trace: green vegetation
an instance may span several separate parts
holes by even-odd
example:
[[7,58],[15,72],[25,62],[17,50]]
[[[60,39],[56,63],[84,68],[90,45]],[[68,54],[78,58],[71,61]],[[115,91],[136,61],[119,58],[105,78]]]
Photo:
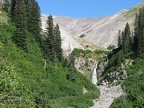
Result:
[[96,45],[97,44],[92,43],[88,41],[83,38],[75,38],[79,43],[85,50],[93,50],[91,51],[98,50],[102,50],[107,51],[107,49],[101,47]]
[[41,41],[40,34],[41,30],[40,23],[40,10],[38,4],[35,0],[31,1],[27,0],[20,1],[16,0],[12,0],[11,3],[8,8],[10,8],[9,16],[10,16],[12,21],[15,25],[16,26],[16,30],[14,34],[13,35],[13,41],[17,46],[18,47],[26,52],[27,52],[28,48],[27,50],[27,39],[29,34],[27,32],[31,33],[35,38],[35,39],[41,46]]
[[[134,43],[131,41],[133,40],[131,35],[130,32],[130,28],[128,23],[127,23],[125,28],[123,32],[119,33],[121,32],[119,30],[118,44],[118,48],[114,49],[109,53],[107,57],[108,61],[107,65],[105,66],[105,70],[102,76],[103,77],[102,80],[107,78],[107,74],[110,73],[114,72],[116,71],[120,73],[118,74],[122,74],[123,70],[124,72],[125,67],[126,63],[128,65],[127,63],[124,62],[128,59],[131,59],[132,55],[133,57],[134,52],[132,51]],[[120,66],[124,65],[124,67],[123,68]]]
[[27,51],[27,41],[26,43],[27,39],[26,28],[27,30],[26,22],[26,18],[25,9],[24,5],[25,7],[24,1],[21,1],[17,2],[14,0],[12,3],[12,4],[14,7],[14,8],[11,13],[12,20],[15,24],[16,28],[16,30],[13,36],[13,41],[17,46],[18,47],[25,51]]
[[87,35],[84,34],[80,35],[80,38],[82,38],[86,36]]
[[130,11],[126,11],[124,14],[124,16],[128,19],[134,17],[132,16],[136,16],[134,15],[138,13],[140,8],[141,8],[143,4],[139,4],[139,5],[134,7],[130,9],[128,10]]
[[80,57],[81,56],[87,58],[91,58],[95,60],[97,60],[101,58],[103,56],[109,52],[102,50],[97,50],[93,51],[89,50],[75,49],[74,49],[73,53],[74,57]]
[[[70,107],[81,108],[87,108],[93,105],[92,99],[98,98],[100,94],[97,88],[80,73],[76,71],[73,65],[73,59],[69,62],[63,58],[61,52],[57,53],[55,50],[60,51],[59,47],[61,46],[59,35],[59,28],[58,26],[50,28],[55,31],[47,36],[56,36],[53,40],[57,41],[58,44],[54,44],[54,53],[59,55],[53,56],[59,60],[54,61],[48,58],[50,57],[45,58],[44,45],[45,39],[47,39],[46,35],[44,39],[40,39],[40,41],[37,41],[38,38],[35,37],[35,33],[30,32],[27,28],[28,26],[25,19],[22,18],[23,14],[19,18],[13,13],[12,22],[10,21],[7,23],[0,25],[0,108],[66,108]],[[23,5],[22,1],[18,2],[16,3],[20,3],[19,10],[23,12],[20,5]],[[24,37],[24,47],[22,44],[18,44]],[[83,93],[83,87],[89,92]],[[19,22],[15,22],[15,18],[17,18]],[[21,24],[25,24],[22,27]],[[49,29],[48,32],[52,32]],[[26,19],[28,18],[26,15]],[[22,19],[24,22],[22,23]],[[41,42],[42,44],[38,43]],[[22,12],[17,12],[20,13]]]
[[6,23],[8,19],[7,13],[3,10],[0,9],[0,23]]
[[106,48],[109,50],[113,50],[116,46],[114,45],[110,45]]
[[[84,77],[85,75],[87,79],[91,80],[91,76],[93,71],[92,71],[95,66],[96,61],[100,61],[100,60],[104,55],[108,53],[107,51],[101,50],[97,50],[93,51],[89,50],[75,49],[74,49],[72,53],[75,59],[81,60],[77,62],[81,62],[79,69],[83,71]],[[75,64],[77,64],[76,62]]]
[[40,42],[42,42],[42,49],[44,54],[44,58],[48,61],[51,61],[55,66],[57,63],[57,62],[62,60],[62,54],[61,41],[61,37],[58,23],[56,26],[54,26],[53,21],[53,19],[51,15],[48,17],[47,23],[48,27],[47,26],[47,30],[45,34],[46,35],[44,40]]
[[[144,91],[143,93],[144,87],[144,83],[143,85],[144,79],[144,39],[144,35],[143,31],[144,27],[144,20],[143,16],[144,12],[144,8],[141,8],[139,11],[139,15],[136,15],[135,24],[134,34],[132,35],[130,32],[129,24],[127,23],[125,28],[123,32],[120,34],[119,32],[118,44],[118,48],[113,50],[108,56],[108,59],[109,61],[105,69],[105,71],[104,75],[105,75],[111,72],[115,71],[119,72],[126,71],[128,76],[126,79],[120,82],[125,93],[126,93],[125,95],[120,97],[120,98],[115,99],[114,103],[112,104],[110,108],[143,108],[144,106]],[[130,64],[127,60],[132,61]]]
[[115,99],[115,100],[113,104],[112,104],[110,108],[123,108],[121,107],[126,108],[143,108],[144,106],[144,83],[143,85],[144,79],[144,60],[140,59],[135,59],[134,65],[129,67],[128,70],[129,77],[123,82],[122,87],[126,94],[126,95],[119,97],[121,98]]

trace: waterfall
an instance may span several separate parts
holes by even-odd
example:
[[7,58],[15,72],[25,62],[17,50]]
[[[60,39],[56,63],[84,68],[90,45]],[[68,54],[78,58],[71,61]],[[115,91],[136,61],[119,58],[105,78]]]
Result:
[[96,66],[93,71],[92,76],[92,82],[93,84],[97,84],[97,72],[96,71],[97,67],[97,63],[96,62]]

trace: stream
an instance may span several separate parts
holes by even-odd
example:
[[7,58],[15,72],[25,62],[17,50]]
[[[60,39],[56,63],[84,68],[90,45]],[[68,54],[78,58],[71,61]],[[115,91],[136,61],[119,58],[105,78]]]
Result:
[[109,108],[112,103],[113,102],[115,98],[120,97],[120,96],[125,94],[124,93],[122,90],[121,85],[109,87],[105,86],[107,85],[102,85],[98,86],[96,85],[98,80],[97,79],[97,71],[96,73],[97,67],[97,63],[96,66],[93,71],[92,76],[92,83],[95,84],[100,91],[100,95],[99,99],[97,99],[93,100],[94,104],[92,107],[89,108]]

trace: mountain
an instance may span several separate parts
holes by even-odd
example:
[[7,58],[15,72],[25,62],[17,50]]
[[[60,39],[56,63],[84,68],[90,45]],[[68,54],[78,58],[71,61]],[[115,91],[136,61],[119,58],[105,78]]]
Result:
[[[121,30],[121,31],[123,30],[126,23],[128,22],[131,27],[131,30],[133,30],[133,24],[135,17],[136,13],[138,12],[139,8],[143,6],[143,4],[142,3],[128,10],[123,10],[119,12],[112,16],[108,16],[100,18],[75,18],[59,16],[53,16],[54,20],[54,22],[59,24],[60,26],[61,34],[63,42],[63,48],[65,52],[68,50],[75,48],[86,49],[84,48],[94,49],[101,48],[106,48],[110,45],[117,45],[118,31]],[[49,15],[42,14],[41,19],[42,17],[42,25],[43,31],[46,27],[46,23],[47,17]],[[92,44],[95,44],[94,47],[90,47],[94,45]],[[82,36],[82,38],[79,37]],[[83,44],[84,43],[86,44]]]
[[[144,42],[143,38],[144,20],[143,16],[144,8],[140,13],[136,21],[142,23],[137,23],[137,37],[133,38],[130,37],[130,31],[128,23],[124,31],[121,45],[110,52],[106,50],[94,50],[96,49],[105,49],[108,45],[117,43],[117,33],[120,28],[121,30],[127,21],[133,30],[133,23],[132,22],[141,4],[129,10],[124,10],[112,16],[100,18],[74,18],[54,16],[54,24],[59,23],[61,32],[64,52],[67,55],[73,50],[68,59],[63,58],[58,61],[57,56],[57,42],[54,37],[58,32],[55,28],[55,33],[49,29],[49,34],[54,38],[48,39],[40,38],[40,41],[37,41],[36,34],[40,36],[40,31],[33,33],[28,30],[28,23],[34,27],[40,28],[33,23],[33,20],[25,20],[23,15],[27,14],[24,10],[27,8],[23,1],[17,1],[10,9],[16,8],[21,11],[13,11],[12,13],[16,12],[15,21],[12,23],[11,15],[0,9],[0,82],[0,108],[50,108],[88,108],[94,104],[93,108],[97,107],[112,108],[118,108],[122,107],[127,108],[144,108],[144,60],[143,61],[144,53]],[[47,15],[42,15],[42,27],[45,31],[46,25]],[[104,84],[104,86],[96,86],[89,81],[94,78],[99,82],[96,84]],[[31,11],[32,16],[28,13],[27,19],[36,16],[35,12]],[[22,43],[22,37],[25,42],[20,48],[16,43]],[[118,84],[122,85],[122,90],[120,86],[114,87],[109,87]],[[51,19],[49,27],[53,28]],[[53,54],[54,61],[50,59]],[[125,94],[119,98],[116,98],[122,94]],[[113,100],[115,101],[110,107],[110,105]],[[31,5],[27,5],[31,10]],[[26,50],[21,48],[25,46]],[[91,74],[92,72],[98,74]],[[92,49],[90,50],[84,50],[86,49]],[[74,49],[75,48],[81,48],[79,49]],[[33,31],[37,29],[32,29]],[[131,41],[134,40],[134,43]],[[132,50],[137,49],[141,50]]]

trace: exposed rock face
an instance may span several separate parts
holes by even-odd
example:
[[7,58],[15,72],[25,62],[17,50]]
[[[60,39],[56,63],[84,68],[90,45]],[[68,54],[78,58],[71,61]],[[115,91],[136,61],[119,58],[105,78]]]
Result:
[[[65,56],[68,56],[74,48],[76,48],[83,49],[83,48],[77,40],[77,38],[76,40],[72,34],[71,34],[69,30],[67,30],[64,26],[60,26],[62,25],[55,21],[55,19],[58,17],[54,17],[54,21],[55,24],[58,23],[60,28],[62,41],[62,48]],[[46,21],[47,21],[47,17],[49,16],[42,14],[41,19],[42,17],[42,27],[43,31],[45,31],[47,26]]]
[[133,60],[129,59],[127,59],[123,62],[119,68],[117,67],[119,69],[115,70],[111,70],[110,72],[106,71],[106,69],[108,66],[109,58],[108,60],[107,56],[103,57],[103,58],[98,64],[97,75],[98,73],[98,78],[101,77],[103,77],[103,81],[102,79],[100,83],[99,81],[99,84],[106,85],[109,83],[115,82],[126,79],[127,77],[128,72],[126,71],[127,69],[127,67],[131,66],[133,64]]
[[95,69],[95,65],[96,61],[90,58],[88,58],[88,59],[81,56],[79,57],[75,57],[75,66],[78,71],[85,75],[87,79],[91,80],[91,79],[92,75],[91,77],[94,67]]
[[[112,16],[109,16],[101,18],[74,18],[66,17],[54,16],[54,23],[58,23],[60,26],[61,34],[63,41],[63,43],[67,43],[69,44],[71,48],[79,48],[83,49],[84,47],[81,43],[80,45],[80,40],[79,36],[83,34],[84,34],[83,40],[84,39],[92,43],[102,47],[106,48],[110,45],[117,45],[118,31],[124,29],[125,25],[128,22],[130,25],[132,30],[133,28],[133,24],[135,17],[135,15],[138,11],[141,6],[143,6],[143,4],[139,4],[139,5],[134,7],[129,10],[123,10]],[[42,28],[45,29],[46,25],[47,15],[42,15]]]

